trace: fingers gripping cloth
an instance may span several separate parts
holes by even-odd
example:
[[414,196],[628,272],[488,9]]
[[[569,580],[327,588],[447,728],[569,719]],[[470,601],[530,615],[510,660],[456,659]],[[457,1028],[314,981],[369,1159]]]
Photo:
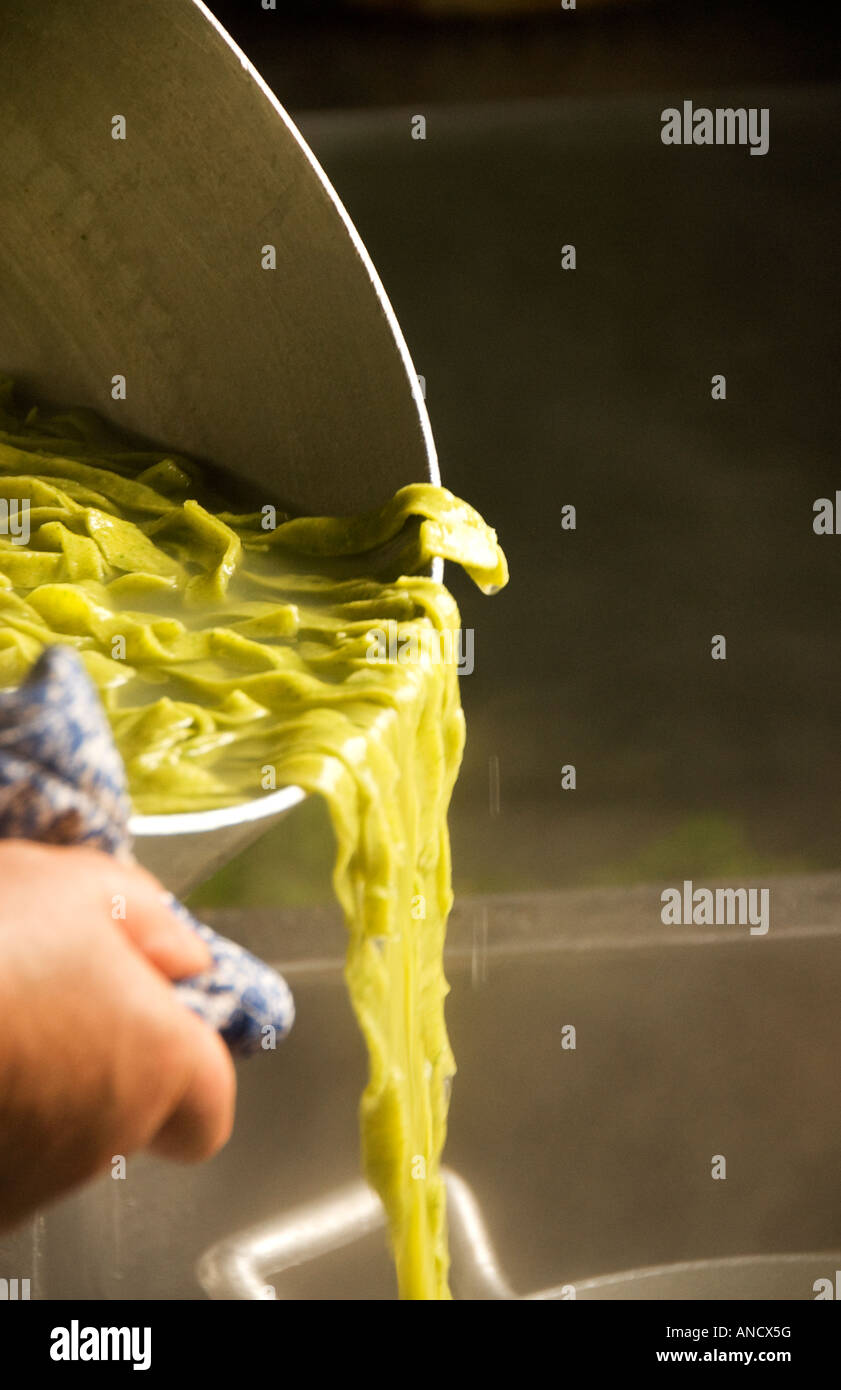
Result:
[[[75,650],[55,645],[44,651],[24,684],[14,691],[0,691],[0,838],[22,838],[51,844],[92,846],[122,858],[131,857],[130,804],[125,771],[98,694]],[[233,1053],[242,1056],[259,1050],[267,1037],[285,1037],[294,1021],[294,1003],[286,981],[266,964],[197,920],[170,894],[166,904],[207,943],[215,963],[209,970],[173,985],[182,1001],[221,1034]]]

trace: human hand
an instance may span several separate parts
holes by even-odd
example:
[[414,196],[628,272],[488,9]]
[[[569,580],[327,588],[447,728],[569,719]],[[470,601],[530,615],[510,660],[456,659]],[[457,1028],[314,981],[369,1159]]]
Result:
[[236,1082],[229,1051],[218,1035],[180,1002],[170,982],[208,969],[212,959],[204,942],[164,906],[162,886],[143,869],[90,848],[44,845],[22,840],[0,841],[0,1228],[11,1225],[55,1197],[104,1171],[114,1157],[146,1148],[170,1158],[196,1162],[212,1156],[227,1142],[233,1123]]

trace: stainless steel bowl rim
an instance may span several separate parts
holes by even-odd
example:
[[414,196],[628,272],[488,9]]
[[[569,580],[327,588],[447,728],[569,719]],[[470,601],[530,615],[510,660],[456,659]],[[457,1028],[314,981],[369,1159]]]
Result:
[[277,815],[290,809],[305,799],[307,792],[296,786],[289,786],[270,793],[264,797],[228,807],[195,812],[172,813],[156,815],[136,815],[130,818],[129,832],[136,838],[145,837],[193,834],[223,830]]

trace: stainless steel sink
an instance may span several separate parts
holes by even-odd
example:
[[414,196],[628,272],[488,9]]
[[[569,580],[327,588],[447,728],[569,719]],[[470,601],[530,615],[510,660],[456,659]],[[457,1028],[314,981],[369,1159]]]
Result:
[[[480,889],[542,886],[545,893],[459,898],[450,931],[448,1020],[458,1063],[446,1160],[454,1178],[453,1286],[457,1296],[513,1296],[814,1298],[814,1282],[841,1270],[841,1127],[837,1124],[841,1035],[841,876],[812,871],[836,865],[839,830],[837,556],[811,533],[812,500],[829,489],[826,459],[835,457],[831,267],[825,256],[826,193],[837,165],[837,89],[736,91],[726,102],[773,106],[777,125],[772,158],[681,161],[658,141],[660,96],[437,110],[424,150],[409,138],[406,112],[304,114],[300,124],[373,254],[425,379],[448,484],[476,503],[500,529],[515,579],[510,593],[481,608],[465,593],[465,621],[479,626],[477,671],[462,684],[471,737],[452,815],[456,878]],[[33,1297],[196,1298],[273,1290],[276,1297],[393,1298],[395,1289],[381,1229],[359,1190],[356,1110],[366,1062],[341,979],[343,927],[331,910],[203,911],[217,927],[282,965],[295,991],[299,1018],[287,1043],[241,1067],[238,1124],[227,1150],[201,1169],[132,1158],[125,1181],[103,1180],[0,1243],[0,1277],[30,1278]],[[723,887],[722,866],[761,871],[772,892],[772,927],[764,938],[736,928],[663,927],[657,886],[572,891],[571,885],[689,877]],[[234,902],[269,888],[289,902],[303,848],[298,808],[236,875]],[[725,410],[711,412],[706,380],[724,355],[737,383]],[[722,621],[738,660],[713,673],[707,640]],[[560,507],[578,503],[582,544],[558,546]],[[559,769],[572,758],[583,771],[574,802],[559,786]],[[579,242],[581,268],[571,278],[558,265],[564,239]],[[489,759],[502,782],[502,814],[488,815]],[[792,321],[798,323],[798,353],[779,352]],[[711,1177],[713,1156],[726,1157],[726,1180]],[[576,1027],[576,1049],[563,1048],[565,1024]],[[318,1220],[339,1232],[316,1241]]]
[[[764,938],[737,927],[663,927],[658,887],[461,899],[453,915],[448,954],[450,1030],[458,1063],[446,1160],[452,1173],[453,1285],[456,1297],[703,1298],[813,1298],[815,1281],[841,1270],[841,1135],[837,1124],[841,1033],[841,876],[771,880],[772,926]],[[270,957],[273,942],[284,942],[283,967],[296,993],[299,1021],[286,1044],[241,1066],[238,1123],[228,1148],[203,1168],[176,1167],[144,1157],[129,1160],[126,1180],[102,1179],[0,1244],[0,1275],[31,1279],[32,1297],[165,1299],[248,1296],[232,1274],[231,1254],[253,1263],[255,1297],[389,1299],[395,1290],[381,1226],[358,1181],[356,1109],[366,1064],[340,975],[344,928],[332,910],[216,911],[212,922]],[[301,1206],[339,1231],[336,1239],[302,1235]],[[337,1219],[334,1200],[349,1193],[362,1205]],[[711,1177],[713,1156],[726,1157],[726,1180]],[[575,1049],[563,1046],[568,1024],[575,1026]]]

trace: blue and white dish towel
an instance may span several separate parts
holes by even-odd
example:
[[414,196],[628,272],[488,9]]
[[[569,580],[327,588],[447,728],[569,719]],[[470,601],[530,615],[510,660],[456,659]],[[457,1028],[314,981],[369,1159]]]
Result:
[[[46,648],[23,685],[13,691],[0,691],[0,838],[21,838],[52,844],[85,844],[124,858],[131,853],[129,826],[131,807],[124,767],[96,689],[74,649],[58,645]],[[169,905],[207,944],[215,961],[212,969],[173,985],[183,1002],[219,1032],[235,1055],[248,1055],[287,1035],[294,1021],[294,1003],[286,981],[266,964],[198,921],[170,894]]]

